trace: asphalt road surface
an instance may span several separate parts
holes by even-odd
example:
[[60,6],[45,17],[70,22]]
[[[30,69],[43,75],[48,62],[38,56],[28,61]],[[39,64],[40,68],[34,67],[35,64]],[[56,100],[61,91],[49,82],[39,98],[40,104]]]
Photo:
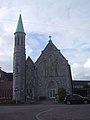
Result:
[[0,106],[0,120],[90,120],[90,104],[84,105],[66,105],[60,104],[48,105],[44,105],[40,104],[42,105],[25,105],[9,106]]

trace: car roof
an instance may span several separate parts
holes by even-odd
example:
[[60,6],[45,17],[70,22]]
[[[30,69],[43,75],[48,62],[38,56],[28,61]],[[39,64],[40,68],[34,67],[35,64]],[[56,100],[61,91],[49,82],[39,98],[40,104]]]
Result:
[[83,97],[81,95],[77,94],[70,94],[66,96],[80,96]]

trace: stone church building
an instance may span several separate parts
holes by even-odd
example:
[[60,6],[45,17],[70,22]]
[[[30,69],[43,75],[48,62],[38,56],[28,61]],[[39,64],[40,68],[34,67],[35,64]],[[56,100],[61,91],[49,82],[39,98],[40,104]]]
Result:
[[24,102],[28,100],[35,99],[39,99],[42,97],[49,99],[55,98],[56,94],[58,93],[58,89],[60,88],[64,88],[68,94],[72,93],[72,80],[70,66],[65,58],[52,42],[51,37],[49,37],[49,41],[47,45],[39,57],[36,62],[33,62],[31,58],[29,56],[26,60],[25,45],[25,38],[26,34],[24,31],[22,19],[21,14],[20,14],[16,30],[17,31],[13,34],[15,35],[14,42],[14,47],[13,66],[13,100]]

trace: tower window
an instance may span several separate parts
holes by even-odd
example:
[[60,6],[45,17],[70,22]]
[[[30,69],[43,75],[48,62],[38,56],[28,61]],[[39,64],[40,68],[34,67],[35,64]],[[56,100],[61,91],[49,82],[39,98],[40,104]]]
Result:
[[23,45],[23,35],[21,38],[21,45]]
[[19,45],[19,36],[17,36],[17,45]]
[[16,35],[15,37],[15,47],[16,45]]

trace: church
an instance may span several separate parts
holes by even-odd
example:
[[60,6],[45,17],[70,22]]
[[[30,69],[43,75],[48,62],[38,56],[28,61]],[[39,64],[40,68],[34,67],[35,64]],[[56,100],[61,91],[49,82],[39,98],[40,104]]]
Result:
[[68,60],[66,60],[66,59],[53,43],[51,39],[51,36],[49,36],[49,41],[48,43],[37,60],[35,61],[37,62],[33,62],[33,61],[29,56],[26,60],[25,45],[25,38],[26,34],[24,30],[21,14],[20,13],[16,30],[14,34],[14,45],[13,64],[13,100],[15,100],[23,102],[33,99],[34,100],[39,100],[40,98],[53,99],[54,99],[57,94],[58,94],[58,90],[59,88],[63,88],[65,89],[67,94],[71,94],[72,92],[72,79],[70,65],[68,64]]

